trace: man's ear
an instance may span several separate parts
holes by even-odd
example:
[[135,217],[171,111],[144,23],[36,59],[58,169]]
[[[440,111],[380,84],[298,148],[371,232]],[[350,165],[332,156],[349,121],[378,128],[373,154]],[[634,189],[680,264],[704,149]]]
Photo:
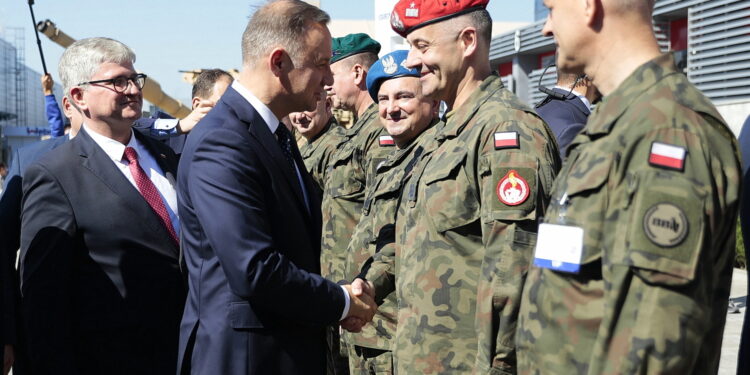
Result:
[[292,62],[286,57],[288,56],[286,52],[283,48],[275,48],[271,53],[268,58],[269,69],[275,76],[279,76],[282,72],[287,71],[291,68],[286,66]]
[[584,14],[586,25],[596,30],[600,30],[602,25],[602,21],[603,5],[601,0],[580,0],[584,8]]
[[192,108],[190,109],[194,110],[200,105],[201,101],[202,100],[198,97],[193,97],[192,100]]
[[360,86],[360,85],[365,83],[366,77],[366,71],[364,67],[360,64],[357,63],[352,66],[351,71],[353,75],[355,85]]
[[463,49],[463,54],[465,58],[474,54],[477,48],[478,44],[478,35],[475,27],[466,27],[460,32],[459,36],[459,40]]
[[78,108],[82,111],[86,111],[88,108],[86,100],[83,97],[84,90],[79,87],[74,87],[70,89],[70,94],[69,96],[73,105]]

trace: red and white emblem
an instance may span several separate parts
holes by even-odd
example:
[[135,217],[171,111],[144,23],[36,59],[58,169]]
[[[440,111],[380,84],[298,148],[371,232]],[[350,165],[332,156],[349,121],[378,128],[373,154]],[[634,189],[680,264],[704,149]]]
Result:
[[379,144],[381,147],[386,146],[393,146],[396,144],[391,136],[384,135],[379,137]]
[[686,157],[687,151],[685,148],[668,144],[657,142],[653,142],[651,148],[649,159],[649,163],[653,166],[657,166],[680,171],[684,170],[684,164]]
[[528,183],[516,170],[510,170],[499,182],[497,186],[497,194],[500,201],[509,206],[516,206],[521,204],[527,200],[530,191]]
[[511,148],[519,148],[519,139],[518,132],[511,131],[509,132],[498,132],[494,133],[494,146],[496,150],[500,149]]

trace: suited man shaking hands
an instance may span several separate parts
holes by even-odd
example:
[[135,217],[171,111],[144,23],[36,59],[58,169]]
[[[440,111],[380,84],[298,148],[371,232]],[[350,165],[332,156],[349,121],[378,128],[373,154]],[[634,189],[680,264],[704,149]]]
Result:
[[291,134],[279,120],[291,112],[310,111],[324,95],[323,86],[333,83],[329,62],[332,52],[328,13],[299,0],[276,0],[259,7],[250,19],[242,38],[243,69],[238,80],[232,83],[213,109],[188,136],[181,158],[178,191],[184,257],[189,276],[189,292],[180,332],[180,374],[323,374],[325,370],[325,326],[343,321],[346,328],[357,330],[374,315],[377,306],[368,294],[352,292],[351,286],[341,286],[320,276],[320,252],[321,222],[320,201]]

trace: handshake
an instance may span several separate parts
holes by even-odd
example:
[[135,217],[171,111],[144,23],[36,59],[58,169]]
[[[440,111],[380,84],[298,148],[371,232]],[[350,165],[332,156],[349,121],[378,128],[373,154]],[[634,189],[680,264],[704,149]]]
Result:
[[349,291],[350,305],[347,316],[340,323],[341,327],[347,331],[355,333],[360,332],[364,325],[371,321],[378,308],[374,300],[374,287],[370,282],[357,278],[351,284],[343,286]]

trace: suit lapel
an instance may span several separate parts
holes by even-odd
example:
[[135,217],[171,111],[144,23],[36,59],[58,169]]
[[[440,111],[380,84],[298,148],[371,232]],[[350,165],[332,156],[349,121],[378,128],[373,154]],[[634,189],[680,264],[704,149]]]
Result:
[[73,141],[79,147],[79,155],[82,159],[82,166],[88,170],[100,180],[107,188],[124,201],[124,207],[132,211],[135,219],[130,222],[142,222],[147,230],[159,233],[159,237],[164,239],[164,244],[168,243],[169,249],[173,255],[178,253],[178,250],[170,239],[170,236],[160,219],[139,192],[115,165],[109,157],[82,128]]
[[[246,99],[230,86],[227,90],[222,98],[234,111],[240,120],[248,125],[248,130],[251,136],[257,139],[275,166],[271,169],[272,173],[280,173],[290,189],[293,193],[295,199],[303,213],[309,216],[308,210],[305,206],[304,197],[301,188],[300,183],[295,171],[291,168],[276,139],[263,119],[252,106],[248,103]],[[304,163],[297,162],[298,168],[304,168]],[[296,150],[296,146],[293,141],[293,150]],[[299,155],[299,151],[296,151],[296,155]]]

